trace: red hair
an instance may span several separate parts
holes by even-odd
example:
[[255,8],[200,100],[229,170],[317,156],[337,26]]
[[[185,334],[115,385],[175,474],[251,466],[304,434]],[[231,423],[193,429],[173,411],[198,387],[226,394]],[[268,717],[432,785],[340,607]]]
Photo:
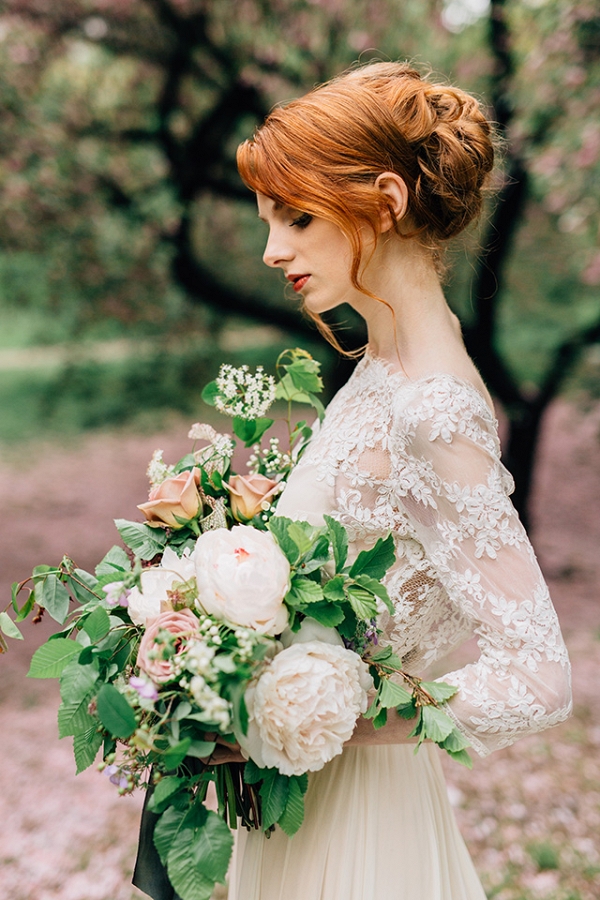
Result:
[[[408,217],[413,229],[401,237],[418,239],[434,251],[444,241],[460,233],[481,211],[485,183],[494,163],[492,128],[476,99],[458,88],[426,81],[417,70],[404,63],[372,63],[350,71],[318,87],[306,95],[272,111],[251,139],[240,144],[236,156],[241,177],[250,189],[283,204],[335,223],[347,237],[352,248],[351,280],[357,290],[374,297],[360,282],[360,273],[365,264],[364,225],[372,231],[374,242],[380,231],[381,212],[389,205],[374,183],[380,173],[390,171],[402,176],[408,188]],[[312,316],[329,341],[333,337],[329,328],[316,315]]]

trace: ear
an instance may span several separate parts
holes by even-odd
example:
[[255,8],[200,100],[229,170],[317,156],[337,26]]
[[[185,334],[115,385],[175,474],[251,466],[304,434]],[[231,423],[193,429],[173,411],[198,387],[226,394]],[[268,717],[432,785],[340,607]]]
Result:
[[375,186],[384,196],[385,206],[381,211],[381,233],[389,232],[406,214],[408,205],[408,190],[405,182],[400,176],[393,172],[383,172],[376,178]]

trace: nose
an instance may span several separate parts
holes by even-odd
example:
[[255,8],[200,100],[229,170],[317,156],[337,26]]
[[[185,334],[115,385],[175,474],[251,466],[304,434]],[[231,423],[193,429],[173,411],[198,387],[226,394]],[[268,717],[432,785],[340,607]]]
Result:
[[267,266],[274,267],[282,267],[293,259],[294,253],[287,235],[283,229],[271,227],[263,256],[263,261]]

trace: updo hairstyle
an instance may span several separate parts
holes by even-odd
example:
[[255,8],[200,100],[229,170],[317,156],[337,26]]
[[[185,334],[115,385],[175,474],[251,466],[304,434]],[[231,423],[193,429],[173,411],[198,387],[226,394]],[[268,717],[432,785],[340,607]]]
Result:
[[374,186],[378,175],[388,170],[402,176],[408,188],[408,215],[395,229],[402,237],[415,238],[438,253],[443,242],[461,233],[481,212],[484,188],[494,160],[492,128],[475,97],[457,88],[429,81],[407,63],[371,63],[344,73],[300,98],[274,109],[251,138],[238,146],[237,163],[242,178],[249,188],[287,206],[334,222],[350,240],[353,256],[351,279],[357,289],[370,294],[360,283],[361,266],[365,263],[362,232],[367,224],[376,238],[379,233],[380,214],[388,205],[385,195]]

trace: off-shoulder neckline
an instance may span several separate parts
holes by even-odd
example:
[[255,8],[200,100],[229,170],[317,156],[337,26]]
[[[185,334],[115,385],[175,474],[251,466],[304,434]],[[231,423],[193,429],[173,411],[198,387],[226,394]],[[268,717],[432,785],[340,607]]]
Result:
[[389,361],[375,354],[368,346],[358,365],[364,368],[364,364],[372,363],[385,369],[389,377],[393,377],[407,384],[416,385],[442,379],[449,380],[468,390],[480,403],[491,422],[497,427],[498,423],[494,410],[490,406],[484,394],[468,379],[447,371],[431,372],[417,378],[412,379],[400,370],[395,368]]

